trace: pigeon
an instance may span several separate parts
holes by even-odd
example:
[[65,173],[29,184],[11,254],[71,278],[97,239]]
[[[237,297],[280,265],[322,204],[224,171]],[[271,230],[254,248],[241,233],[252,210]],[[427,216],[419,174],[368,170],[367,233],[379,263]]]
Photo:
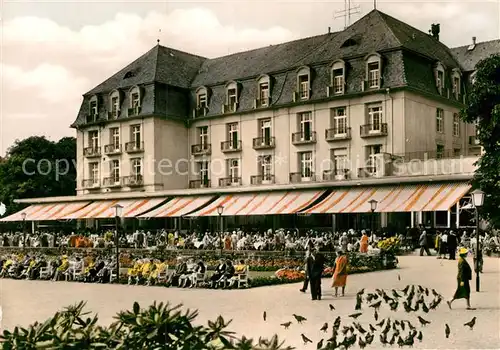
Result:
[[354,323],[355,328],[362,334],[365,334],[367,332],[362,326],[360,323]]
[[308,320],[304,317],[299,315],[293,314],[293,316],[300,325],[302,322]]
[[286,329],[288,329],[292,323],[292,322],[289,321],[281,324],[280,325],[282,326]]
[[417,339],[421,342],[423,338],[423,335],[421,331],[419,331],[417,337]]
[[380,299],[379,301],[368,306],[373,308],[377,309],[376,310],[380,308],[382,302]]
[[365,288],[361,289],[361,290],[357,292],[357,295],[362,296],[364,294]]
[[387,338],[387,334],[383,333],[379,335],[379,338],[380,342],[384,345],[388,344]]
[[451,330],[450,332],[450,328],[448,324],[445,324],[445,335],[447,339],[449,338],[450,334]]
[[401,281],[401,277],[398,273],[398,281]]
[[429,311],[429,309],[425,303],[422,303],[422,311],[425,311],[423,312],[428,313]]
[[340,327],[341,322],[341,318],[339,315],[335,320],[333,325],[333,329],[338,330],[339,326]]
[[404,343],[404,345],[411,347],[414,345],[414,336],[416,335],[410,334],[405,338]]
[[412,310],[413,312],[413,310],[409,304],[407,303],[409,302],[404,301],[403,304],[403,306],[405,310],[405,312],[410,313]]
[[372,333],[375,333],[376,332],[376,328],[371,324],[369,324],[369,328]]
[[378,327],[382,327],[383,323],[384,325],[385,319],[384,319],[375,325]]
[[410,288],[410,285],[407,285],[404,289],[400,290],[406,295],[407,295]]
[[435,297],[440,298],[442,298],[442,296],[434,289],[432,289],[432,293]]
[[263,313],[263,319],[265,322],[267,318],[267,314],[265,310]]
[[360,337],[358,341],[358,344],[361,349],[364,349],[366,346],[367,345],[365,341]]
[[425,288],[424,294],[427,296],[429,296],[429,289],[427,288]]
[[363,314],[361,313],[363,312],[357,312],[359,313],[355,313],[348,316],[349,317],[356,319]]
[[306,344],[310,342],[311,344],[312,342],[312,340],[311,340],[304,335],[305,334],[301,334],[302,339],[304,343],[304,345],[308,345]]
[[475,325],[476,321],[476,317],[475,316],[471,319],[472,320],[468,322],[463,325],[466,326],[470,327],[470,330],[473,330],[473,328]]
[[418,319],[421,325],[424,326],[431,323],[431,322],[424,319],[420,316],[418,316]]
[[330,311],[336,310],[335,309],[335,307],[331,304],[329,304]]
[[405,344],[404,340],[400,337],[402,336],[399,336],[397,342],[397,343],[399,347],[403,347]]
[[395,302],[390,303],[390,307],[391,311],[396,311],[398,307],[398,303],[399,304],[397,301],[393,301]]
[[323,341],[325,340],[321,339],[317,344],[317,348],[318,350],[323,348]]
[[322,331],[326,333],[326,332],[328,328],[328,323],[324,323],[324,325],[319,329]]
[[402,330],[404,331],[405,329],[405,321],[401,321],[400,325]]
[[392,293],[395,298],[401,298],[401,294],[400,296],[395,289],[392,289]]
[[389,345],[392,345],[390,346],[394,345],[394,344],[396,340],[396,335],[394,332],[390,340],[389,341]]
[[379,316],[377,310],[375,310],[374,315],[375,322],[376,321],[378,321]]
[[362,300],[362,298],[360,294],[357,294],[356,297],[356,301],[355,310],[361,310]]
[[372,343],[374,339],[374,335],[369,333],[368,333],[365,338],[365,340],[366,344],[370,344]]
[[366,299],[367,302],[369,303],[373,300],[378,298],[378,295],[377,294],[369,293],[368,292]]

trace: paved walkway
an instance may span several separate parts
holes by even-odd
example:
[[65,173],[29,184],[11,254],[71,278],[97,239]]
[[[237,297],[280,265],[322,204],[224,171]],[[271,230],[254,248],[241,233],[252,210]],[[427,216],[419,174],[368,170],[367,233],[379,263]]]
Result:
[[[221,314],[227,319],[234,319],[230,329],[250,337],[270,336],[277,332],[288,344],[304,350],[316,348],[316,343],[325,335],[318,330],[324,322],[332,322],[337,315],[346,316],[354,311],[354,296],[358,289],[364,288],[368,291],[375,288],[402,288],[408,284],[418,284],[435,289],[447,297],[453,293],[456,285],[456,261],[438,260],[434,257],[400,256],[400,268],[396,270],[349,276],[347,296],[334,299],[329,288],[330,280],[323,280],[324,296],[322,301],[311,301],[310,296],[300,293],[298,284],[264,287],[246,290],[213,290],[111,285],[88,284],[60,282],[0,280],[1,302],[3,306],[3,327],[10,328],[16,325],[27,325],[36,320],[43,321],[63,306],[87,299],[87,310],[99,313],[102,324],[109,324],[116,312],[126,308],[131,309],[134,300],[145,306],[155,300],[174,303],[182,303],[187,307],[200,310],[199,323],[214,318]],[[475,293],[474,277],[472,281],[472,306],[478,309],[473,311],[465,311],[465,301],[457,301],[451,312],[444,302],[436,311],[422,316],[432,322],[424,331],[424,342],[415,344],[415,348],[470,349],[500,349],[500,258],[488,258],[485,262],[480,294]],[[293,320],[292,312],[303,316],[308,320],[302,325],[293,324],[288,331],[283,329],[278,324]],[[407,314],[402,311],[394,312],[381,310],[380,315],[401,319],[409,319],[416,324],[416,316]],[[462,325],[477,315],[476,328],[472,331]],[[300,339],[301,332],[305,334],[315,342],[305,347]],[[372,320],[372,312],[367,312],[358,319],[364,324]],[[450,340],[444,337],[444,322],[450,323],[451,331]],[[371,348],[381,348],[377,335]],[[262,321],[262,314],[266,309],[268,317],[267,322]],[[336,311],[329,311],[328,303],[335,305]]]

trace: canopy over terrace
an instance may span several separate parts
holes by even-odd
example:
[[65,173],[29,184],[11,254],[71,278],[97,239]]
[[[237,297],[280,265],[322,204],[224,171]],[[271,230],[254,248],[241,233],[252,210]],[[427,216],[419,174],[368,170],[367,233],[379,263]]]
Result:
[[151,218],[174,217],[181,217],[194,211],[206,205],[218,196],[195,196],[175,197],[170,200],[157,208],[138,216],[140,218]]
[[67,202],[53,203],[35,204],[31,205],[26,208],[0,220],[2,222],[6,222],[23,221],[23,213],[26,213],[25,221],[48,221],[61,220],[70,215],[84,208],[90,204],[90,201],[83,201],[81,202]]
[[115,207],[117,204],[123,206],[122,217],[128,218],[135,217],[140,214],[150,210],[156,206],[159,205],[167,199],[165,198],[147,198],[143,199],[135,199],[113,200],[97,201],[92,203],[86,207],[67,215],[62,218],[65,219],[98,219],[113,218],[115,215]]

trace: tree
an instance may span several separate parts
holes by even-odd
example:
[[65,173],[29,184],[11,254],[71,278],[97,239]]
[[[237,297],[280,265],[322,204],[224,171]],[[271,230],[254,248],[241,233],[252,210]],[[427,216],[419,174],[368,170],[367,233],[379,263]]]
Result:
[[6,205],[9,214],[22,208],[22,205],[14,203],[14,199],[71,195],[75,194],[76,180],[76,171],[74,163],[76,156],[76,139],[72,137],[66,137],[54,143],[42,136],[34,136],[20,141],[16,141],[13,146],[8,149],[6,157],[0,163],[0,201]]
[[462,112],[461,116],[464,121],[470,123],[477,123],[477,135],[480,142],[484,149],[484,153],[480,158],[477,163],[478,168],[473,179],[473,186],[482,190],[487,194],[481,212],[482,217],[486,219],[495,227],[500,227],[500,214],[498,210],[500,206],[500,97],[500,55],[493,55],[477,63],[476,69],[475,80],[470,89],[468,105]]

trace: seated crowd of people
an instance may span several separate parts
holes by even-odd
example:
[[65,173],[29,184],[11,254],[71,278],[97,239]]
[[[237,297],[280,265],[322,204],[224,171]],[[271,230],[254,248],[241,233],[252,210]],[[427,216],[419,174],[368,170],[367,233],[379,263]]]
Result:
[[[206,264],[201,260],[179,256],[174,270],[170,272],[168,262],[149,258],[138,258],[133,261],[133,266],[127,270],[127,284],[144,285],[162,285],[168,287],[172,286],[184,288],[188,287],[229,288],[247,286],[248,276],[248,267],[242,259],[235,265],[230,259],[221,259],[214,272],[209,276]],[[28,279],[32,280],[77,281],[92,283],[109,283],[116,280],[116,259],[112,257],[93,255],[82,256],[77,253],[71,256],[65,255],[58,257],[49,257],[41,254],[33,255],[22,255],[10,254],[6,256],[0,256],[0,278]]]

